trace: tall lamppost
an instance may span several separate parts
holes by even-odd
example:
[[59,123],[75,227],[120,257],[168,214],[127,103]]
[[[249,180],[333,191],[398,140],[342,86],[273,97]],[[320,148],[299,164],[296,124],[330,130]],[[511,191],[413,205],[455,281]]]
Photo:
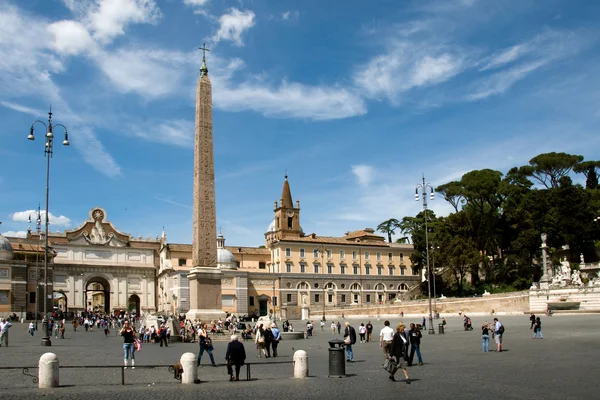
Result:
[[271,263],[272,281],[272,295],[271,300],[272,310],[272,314],[273,320],[276,320],[275,301],[275,257],[274,248],[275,240],[270,240],[269,242],[271,249],[271,253],[272,259]]
[[[38,243],[38,247],[36,250],[36,284],[35,307],[35,330],[38,331],[38,324],[39,302],[39,241]],[[34,211],[30,213],[28,218],[31,225],[31,219],[32,215],[36,215],[36,232],[38,237],[38,241],[42,239],[40,238],[41,228],[41,214],[40,205],[38,205],[37,213]],[[29,226],[28,230],[31,231],[31,229]]]
[[322,278],[322,282],[323,310],[322,320],[325,321],[325,312],[326,302],[325,295],[326,297],[325,286],[325,273],[324,254],[326,251],[322,245],[321,252],[321,266],[322,270],[321,274]]
[[435,330],[433,327],[432,308],[431,293],[431,277],[429,261],[429,245],[428,238],[427,215],[427,196],[428,188],[430,191],[430,199],[434,201],[434,189],[430,184],[425,182],[425,179],[423,175],[422,179],[422,183],[417,185],[415,191],[415,200],[418,201],[420,200],[419,188],[421,191],[421,195],[423,203],[423,208],[425,221],[426,249],[426,262],[428,281],[428,289],[429,311],[429,325],[428,334],[435,334]]
[[67,128],[61,124],[53,124],[52,119],[52,113],[51,108],[48,114],[48,120],[47,124],[40,120],[34,121],[30,128],[30,132],[28,136],[28,140],[35,140],[34,133],[34,126],[37,122],[41,124],[46,128],[44,154],[47,159],[46,168],[46,191],[45,214],[44,262],[44,296],[43,309],[44,315],[42,323],[43,335],[41,346],[51,346],[50,335],[48,329],[48,311],[47,307],[48,301],[48,253],[49,249],[48,244],[49,216],[49,188],[50,166],[50,160],[53,154],[54,136],[53,132],[55,127],[60,127],[64,129],[65,133],[64,139],[62,143],[65,146],[69,146],[68,133]]
[[432,246],[433,250],[434,250],[432,254],[433,274],[433,278],[432,276],[433,282],[433,288],[434,308],[434,315],[436,319],[440,317],[438,317],[437,306],[436,285],[436,274],[435,259],[435,255],[436,251],[441,247],[437,246]]

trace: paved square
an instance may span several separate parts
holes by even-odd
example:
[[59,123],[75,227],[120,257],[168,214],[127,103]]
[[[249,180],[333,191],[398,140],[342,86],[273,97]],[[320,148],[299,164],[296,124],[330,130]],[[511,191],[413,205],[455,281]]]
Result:
[[[551,318],[542,318],[544,339],[532,339],[528,315],[499,317],[506,327],[504,353],[482,353],[479,328],[486,317],[472,317],[474,331],[463,332],[461,317],[447,318],[448,324],[445,335],[438,335],[432,336],[425,333],[421,345],[425,365],[408,368],[412,384],[408,385],[403,381],[391,382],[381,367],[383,356],[378,344],[378,332],[384,321],[371,321],[375,325],[374,342],[354,345],[355,363],[346,365],[347,378],[328,378],[328,340],[332,338],[328,322],[323,333],[317,325],[314,336],[307,340],[281,342],[279,348],[280,358],[267,360],[258,358],[253,342],[245,342],[249,362],[261,362],[265,364],[252,366],[252,381],[229,382],[225,367],[210,368],[208,356],[204,355],[199,373],[202,383],[198,385],[180,385],[165,368],[126,370],[126,386],[121,386],[120,369],[60,369],[60,388],[43,391],[19,370],[0,370],[0,388],[3,399],[30,398],[45,394],[47,398],[75,399],[85,395],[109,395],[113,398],[174,398],[185,399],[208,395],[211,399],[248,397],[297,399],[318,398],[356,398],[369,399],[408,396],[414,398],[445,399],[449,398],[478,399],[485,397],[504,399],[570,399],[597,398],[596,382],[600,352],[598,345],[600,315],[556,315]],[[33,339],[26,333],[27,325],[15,324],[10,331],[10,347],[0,347],[0,366],[36,366],[41,354],[49,350],[58,355],[61,366],[122,365],[122,338],[113,336],[106,338],[102,331],[67,330],[65,341],[53,338],[52,348],[41,348],[39,333]],[[167,348],[147,343],[136,356],[136,365],[174,364],[184,352],[197,352],[198,344],[174,343]],[[310,379],[294,381],[292,364],[268,365],[272,361],[291,361],[294,349],[305,349],[309,355]],[[215,359],[223,364],[226,342],[215,342]],[[420,322],[420,317],[403,317],[403,322]],[[357,328],[365,319],[351,319],[351,324]],[[37,367],[29,372],[37,376]],[[295,322],[294,327],[301,327],[301,322]],[[391,319],[393,327],[399,319]],[[245,368],[241,375],[245,378]]]

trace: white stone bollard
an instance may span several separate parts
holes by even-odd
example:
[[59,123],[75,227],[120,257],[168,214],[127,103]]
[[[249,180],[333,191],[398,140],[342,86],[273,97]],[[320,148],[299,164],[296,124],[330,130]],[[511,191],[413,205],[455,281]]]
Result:
[[293,357],[294,367],[294,378],[308,378],[308,357],[306,351],[302,350],[296,350]]
[[39,360],[38,367],[38,388],[51,388],[59,386],[59,361],[57,356],[53,353],[48,352],[42,355]]
[[199,382],[197,368],[196,364],[197,362],[197,358],[195,354],[190,352],[182,354],[180,361],[183,370],[181,382],[183,384],[193,384]]

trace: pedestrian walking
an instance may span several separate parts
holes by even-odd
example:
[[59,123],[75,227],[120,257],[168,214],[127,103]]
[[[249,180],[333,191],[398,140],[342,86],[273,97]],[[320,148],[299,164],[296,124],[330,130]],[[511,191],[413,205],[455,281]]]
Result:
[[9,333],[8,331],[11,326],[12,328],[12,323],[6,320],[8,319],[4,318],[3,318],[0,323],[0,348],[3,344],[7,347],[8,347],[9,341]]
[[271,347],[273,340],[273,334],[271,330],[271,326],[269,324],[263,332],[264,336],[266,353],[266,358],[270,358],[271,356]]
[[199,340],[199,351],[197,359],[197,366],[199,367],[201,364],[201,359],[205,350],[208,354],[211,362],[212,367],[217,367],[212,352],[214,349],[212,342],[212,339],[208,336],[207,327],[207,323],[203,323],[198,330]]
[[394,334],[394,330],[390,326],[389,319],[384,322],[384,328],[381,329],[379,342],[380,346],[383,350],[384,356],[385,358],[389,358],[391,349],[392,342]]
[[[411,383],[406,368],[404,364],[406,360],[408,352],[408,346],[409,342],[406,338],[405,330],[405,326],[403,323],[399,323],[393,336],[392,343],[390,351],[390,358],[395,358],[398,368],[403,370],[407,385]],[[389,378],[391,381],[395,381],[395,374],[390,374]]]
[[426,329],[426,320],[425,316],[423,316],[422,321],[422,329]]
[[534,340],[536,337],[538,333],[540,337],[542,340],[543,338],[543,337],[541,325],[541,321],[540,317],[537,317],[535,321],[534,327],[533,338]]
[[132,370],[135,369],[135,343],[136,335],[135,328],[126,320],[123,325],[123,327],[120,331],[120,335],[123,336],[124,340],[123,348],[124,350],[124,368],[126,369],[128,365],[128,360],[131,359],[131,366]]
[[[239,339],[237,335],[232,335],[231,340],[227,347],[225,357],[227,365],[227,370],[230,377],[230,381],[239,381],[239,373],[241,368],[244,364],[246,357],[245,349],[243,343],[239,342]],[[235,365],[235,379],[234,377],[233,368]]]
[[340,334],[341,334],[341,324],[338,320],[337,327],[337,333]]
[[408,362],[408,366],[412,365],[415,353],[417,354],[418,361],[418,365],[422,366],[423,362],[420,350],[420,343],[422,336],[421,330],[417,327],[416,327],[414,323],[410,323],[409,340],[411,347],[410,354]]
[[361,344],[366,342],[366,334],[367,330],[363,322],[360,326],[359,329],[359,334]]
[[160,326],[159,333],[160,347],[163,347],[163,343],[165,347],[168,347],[167,334],[167,329],[164,324]]
[[264,353],[266,359],[267,354],[266,353],[265,344],[264,329],[262,328],[263,324],[260,324],[256,330],[255,335],[255,341],[258,354],[258,358],[261,358]]
[[333,335],[335,335],[337,330],[337,328],[335,322],[332,322],[331,325],[331,330]]
[[321,320],[320,323],[321,330],[324,331],[325,321],[323,320]]
[[32,322],[34,321],[30,322],[29,326],[28,331],[32,337],[34,336],[35,328],[34,322]]
[[489,336],[490,324],[486,321],[485,321],[481,328],[482,330],[482,351],[485,352],[489,352]]
[[271,324],[271,331],[273,335],[273,339],[271,343],[272,344],[272,348],[273,354],[272,352],[273,357],[277,357],[278,355],[277,350],[279,342],[281,338],[281,334],[279,329],[277,328],[275,324]]
[[530,322],[531,324],[530,329],[533,329],[536,322],[536,317],[533,312],[532,314],[531,312],[530,317]]
[[370,342],[372,341],[372,333],[374,328],[370,321],[369,320],[366,326],[367,334],[366,342]]
[[345,322],[345,326],[344,339],[345,347],[347,358],[347,362],[354,362],[353,351],[352,347],[356,342],[356,332],[354,328],[347,322]]

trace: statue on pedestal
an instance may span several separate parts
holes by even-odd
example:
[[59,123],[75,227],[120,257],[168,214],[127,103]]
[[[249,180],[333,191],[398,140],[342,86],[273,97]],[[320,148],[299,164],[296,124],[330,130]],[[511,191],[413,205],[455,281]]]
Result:
[[563,259],[561,262],[561,273],[563,277],[563,279],[571,281],[571,272],[570,263],[568,262],[566,257],[563,257]]
[[575,270],[572,275],[571,279],[571,283],[572,285],[581,286],[583,285],[583,282],[582,282],[579,270]]
[[585,264],[585,261],[584,256],[581,252],[580,255],[580,263],[581,265]]

